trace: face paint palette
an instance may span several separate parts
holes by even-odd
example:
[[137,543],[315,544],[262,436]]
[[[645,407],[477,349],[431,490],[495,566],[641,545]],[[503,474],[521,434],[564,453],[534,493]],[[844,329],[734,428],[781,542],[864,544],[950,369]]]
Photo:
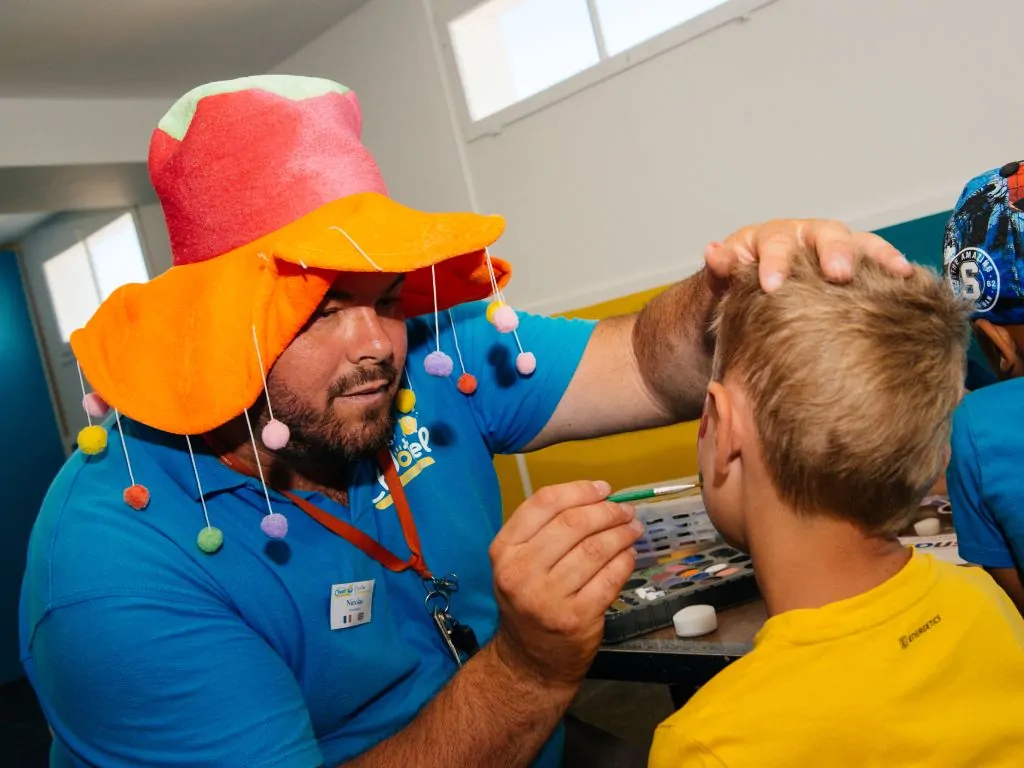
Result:
[[618,598],[605,614],[604,643],[610,644],[618,643],[651,631],[671,626],[673,615],[687,605],[708,604],[719,610],[758,598],[760,594],[754,576],[753,565],[748,555],[722,543],[705,549],[663,557],[654,565],[637,569],[626,583]]
[[[633,545],[637,551],[637,568],[653,566],[660,560],[688,546],[699,544],[709,545],[718,539],[718,533],[709,519],[699,490],[636,505],[637,517],[645,526],[644,535]],[[691,478],[672,483],[692,482]]]

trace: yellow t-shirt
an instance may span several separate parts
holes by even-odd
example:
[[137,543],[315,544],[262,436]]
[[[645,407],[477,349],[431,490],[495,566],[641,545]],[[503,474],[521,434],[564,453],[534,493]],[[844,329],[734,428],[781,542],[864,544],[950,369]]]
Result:
[[1024,767],[1024,623],[1011,602],[984,571],[961,567],[916,553],[895,577],[864,594],[815,609],[789,611],[769,619],[756,638],[753,652],[724,670],[656,730],[648,768],[716,767],[855,768],[920,766],[930,768]]

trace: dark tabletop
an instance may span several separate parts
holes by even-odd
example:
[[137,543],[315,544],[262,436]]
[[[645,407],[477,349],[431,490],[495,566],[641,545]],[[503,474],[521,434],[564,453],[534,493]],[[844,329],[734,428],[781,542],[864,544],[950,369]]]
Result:
[[601,646],[590,673],[590,678],[640,682],[659,683],[696,689],[724,667],[752,650],[754,637],[766,620],[765,606],[761,599],[718,612],[718,629],[713,633],[695,638],[678,638],[671,626],[618,644]]

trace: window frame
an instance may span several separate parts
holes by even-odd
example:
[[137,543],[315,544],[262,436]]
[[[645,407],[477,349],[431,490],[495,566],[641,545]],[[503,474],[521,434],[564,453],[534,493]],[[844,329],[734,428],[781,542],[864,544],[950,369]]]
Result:
[[509,126],[647,61],[732,23],[749,21],[751,14],[780,0],[729,0],[697,17],[671,28],[613,56],[608,56],[595,0],[587,0],[591,15],[600,59],[598,63],[538,93],[516,102],[476,122],[471,117],[448,27],[449,22],[488,0],[428,0],[443,64],[443,75],[450,83],[452,107],[456,113],[464,140],[467,144],[489,136],[498,136]]

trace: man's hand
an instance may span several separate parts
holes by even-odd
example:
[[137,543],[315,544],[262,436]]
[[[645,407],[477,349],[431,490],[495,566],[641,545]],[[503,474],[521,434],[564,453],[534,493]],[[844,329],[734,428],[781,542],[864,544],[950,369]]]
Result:
[[852,277],[855,260],[862,257],[874,259],[894,275],[909,277],[913,268],[903,255],[881,237],[870,233],[853,232],[838,221],[783,219],[745,227],[732,234],[722,243],[710,243],[705,252],[706,268],[712,290],[720,295],[727,289],[733,267],[737,264],[759,262],[759,277],[762,289],[769,293],[781,285],[789,271],[790,261],[794,252],[812,250],[817,253],[824,275],[836,282],[846,282]]
[[585,675],[602,639],[604,613],[613,601],[634,568],[635,556],[632,545],[644,530],[632,507],[606,501],[609,489],[606,483],[592,483],[584,481],[542,488],[518,508],[497,536],[490,549],[500,621],[495,639],[496,649],[510,669],[532,676],[555,688],[574,690]]

